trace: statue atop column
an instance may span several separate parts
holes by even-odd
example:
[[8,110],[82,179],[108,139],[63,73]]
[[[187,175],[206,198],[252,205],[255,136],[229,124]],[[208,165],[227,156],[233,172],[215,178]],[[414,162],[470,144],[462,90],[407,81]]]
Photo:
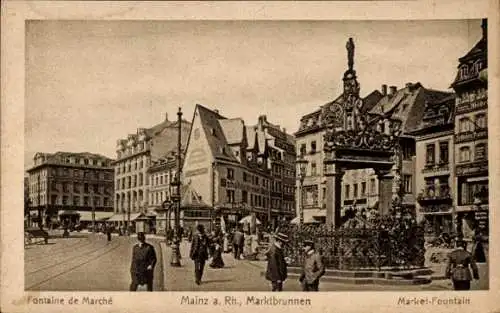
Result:
[[348,66],[350,71],[354,70],[353,69],[354,63],[354,54],[355,46],[352,38],[349,38],[349,39],[346,44],[347,53],[348,59]]

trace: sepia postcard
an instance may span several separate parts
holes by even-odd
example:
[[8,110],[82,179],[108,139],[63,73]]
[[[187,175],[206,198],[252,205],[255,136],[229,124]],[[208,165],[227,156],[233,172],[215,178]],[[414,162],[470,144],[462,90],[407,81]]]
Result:
[[1,312],[123,312],[248,312],[258,311],[377,312],[500,312],[498,301],[497,241],[498,165],[499,40],[500,1],[341,1],[173,2],[7,1],[2,3],[2,79]]

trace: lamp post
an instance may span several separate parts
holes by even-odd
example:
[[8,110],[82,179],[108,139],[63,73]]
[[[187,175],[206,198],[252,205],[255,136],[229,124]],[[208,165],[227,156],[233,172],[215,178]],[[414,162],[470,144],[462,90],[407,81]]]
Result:
[[303,191],[303,183],[306,175],[306,171],[308,163],[308,159],[307,161],[303,156],[299,156],[301,157],[295,162],[299,165],[299,180],[300,184],[299,191],[300,196],[299,211],[299,224],[300,228],[303,225],[304,221],[304,212]]
[[172,199],[175,204],[175,216],[174,241],[172,246],[171,263],[171,267],[181,267],[180,258],[181,258],[180,251],[181,234],[180,233],[180,215],[181,197],[180,190],[181,184],[180,180],[181,174],[181,134],[182,112],[180,106],[177,113],[178,119],[178,131],[177,154],[177,170],[174,181],[171,184],[171,194]]
[[41,191],[40,174],[39,172],[38,175],[37,182],[38,198],[38,202],[37,200],[38,208],[38,216],[39,228],[42,229],[43,229],[42,213],[41,204],[41,194],[40,196]]
[[90,199],[92,208],[92,232],[95,233],[95,206],[94,197],[94,193],[92,190]]

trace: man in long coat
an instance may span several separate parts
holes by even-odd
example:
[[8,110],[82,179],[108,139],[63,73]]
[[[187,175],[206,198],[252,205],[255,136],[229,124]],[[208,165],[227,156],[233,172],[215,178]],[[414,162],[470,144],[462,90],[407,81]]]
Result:
[[131,274],[132,281],[130,285],[130,291],[137,291],[138,285],[142,285],[146,284],[148,292],[153,290],[153,280],[154,268],[156,264],[157,260],[155,250],[153,246],[145,242],[145,234],[142,232],[138,232],[137,237],[139,242],[133,248],[132,261],[130,270]]
[[271,245],[267,253],[267,261],[268,259],[266,274],[266,279],[271,282],[272,287],[272,291],[282,291],[283,287],[283,283],[287,278],[287,264],[285,259],[283,250],[283,246],[288,240],[288,236],[281,233],[276,234],[274,244]]
[[208,258],[209,252],[208,254],[209,243],[207,235],[205,234],[203,225],[199,224],[197,227],[197,232],[194,234],[190,249],[190,258],[194,261],[195,267],[195,281],[198,286],[201,282],[203,274],[205,263]]
[[240,259],[240,255],[242,252],[244,244],[244,236],[240,229],[238,228],[237,228],[234,233],[233,236],[232,241],[234,257],[237,261],[238,260]]
[[325,267],[322,261],[321,256],[314,248],[314,242],[311,240],[305,240],[303,246],[304,244],[305,259],[302,268],[302,272],[299,280],[302,285],[303,291],[318,291],[320,278],[324,275],[325,271]]
[[[446,269],[446,276],[451,279],[453,284],[454,290],[470,290],[470,282],[473,278],[477,280],[479,279],[479,275],[477,266],[471,253],[466,250],[466,241],[456,241],[457,249],[451,252],[448,257],[448,261]],[[472,276],[470,271],[469,267],[472,268]]]

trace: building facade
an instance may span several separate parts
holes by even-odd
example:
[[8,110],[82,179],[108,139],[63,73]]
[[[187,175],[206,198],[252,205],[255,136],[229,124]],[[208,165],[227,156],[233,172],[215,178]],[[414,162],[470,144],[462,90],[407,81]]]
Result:
[[457,231],[461,232],[466,238],[470,238],[474,231],[481,231],[484,235],[488,234],[489,215],[488,198],[488,138],[487,117],[488,105],[487,82],[481,75],[487,70],[487,23],[484,19],[482,23],[483,34],[481,39],[466,55],[459,59],[458,71],[452,86],[456,93],[454,151],[456,164],[454,169],[456,177],[454,184],[457,219]]
[[426,103],[424,115],[417,129],[411,133],[416,137],[416,183],[417,201],[416,205],[417,221],[425,220],[426,235],[438,236],[444,233],[453,234],[455,227],[454,222],[455,214],[454,209],[456,205],[453,200],[453,187],[455,179],[453,164],[455,164],[454,155],[454,119],[455,95],[451,95],[439,101]]
[[114,171],[111,164],[113,160],[98,154],[85,153],[58,152],[53,154],[47,153],[36,153],[34,157],[34,166],[27,171],[29,175],[29,199],[33,210],[42,212],[44,226],[52,224],[61,223],[75,224],[81,222],[91,222],[94,214],[95,220],[111,217],[113,210]]
[[[325,222],[326,214],[326,206],[327,192],[324,161],[325,157],[324,146],[324,138],[326,131],[326,126],[323,120],[323,112],[333,104],[341,104],[343,100],[343,96],[341,95],[333,101],[324,105],[318,110],[306,115],[301,118],[299,128],[295,134],[297,157],[307,160],[307,168],[304,179],[302,189],[302,193],[297,192],[296,197],[296,214],[299,215],[300,205],[303,205],[305,222]],[[355,171],[347,171],[344,176],[344,183],[342,187],[344,197],[343,201],[345,205],[344,210],[352,206],[357,198],[352,196],[350,191],[351,185],[360,184],[360,188],[363,188],[363,184],[371,183],[371,177],[368,181],[369,172],[362,170]],[[379,91],[374,91],[363,99],[364,106],[363,113],[368,111],[381,99],[382,95]],[[300,181],[296,178],[296,190],[300,191]],[[296,167],[296,174],[300,173],[299,165]],[[372,192],[377,192],[378,188],[378,183],[376,189]],[[358,204],[362,205],[363,199]],[[367,198],[363,196],[367,204]]]
[[[166,174],[160,170],[161,174],[154,172],[154,178],[152,179],[148,170],[153,163],[177,150],[177,137],[178,132],[177,121],[169,121],[167,115],[164,121],[150,128],[138,128],[136,134],[129,134],[126,139],[117,140],[117,160],[113,163],[115,174],[115,188],[114,207],[115,215],[112,219],[119,224],[128,225],[130,216],[139,217],[139,213],[149,216],[154,219],[156,215],[155,208],[159,207],[161,202],[167,199],[166,193],[168,189],[163,181]],[[190,124],[182,119],[181,132],[182,144],[184,148],[190,128]],[[154,191],[151,195],[151,185],[154,181]],[[130,222],[132,227],[135,223],[132,218]],[[158,184],[155,183],[158,178]]]
[[[206,204],[210,207],[196,210],[200,223],[218,222],[222,218],[227,227],[235,227],[244,216],[253,215],[261,222],[269,225],[280,218],[293,216],[293,190],[291,182],[295,174],[293,169],[295,161],[292,137],[278,127],[268,122],[265,116],[260,117],[256,126],[246,126],[243,120],[239,118],[226,119],[216,111],[197,104],[194,114],[182,174],[182,182],[196,192],[199,201]],[[196,213],[184,209],[184,217]]]

